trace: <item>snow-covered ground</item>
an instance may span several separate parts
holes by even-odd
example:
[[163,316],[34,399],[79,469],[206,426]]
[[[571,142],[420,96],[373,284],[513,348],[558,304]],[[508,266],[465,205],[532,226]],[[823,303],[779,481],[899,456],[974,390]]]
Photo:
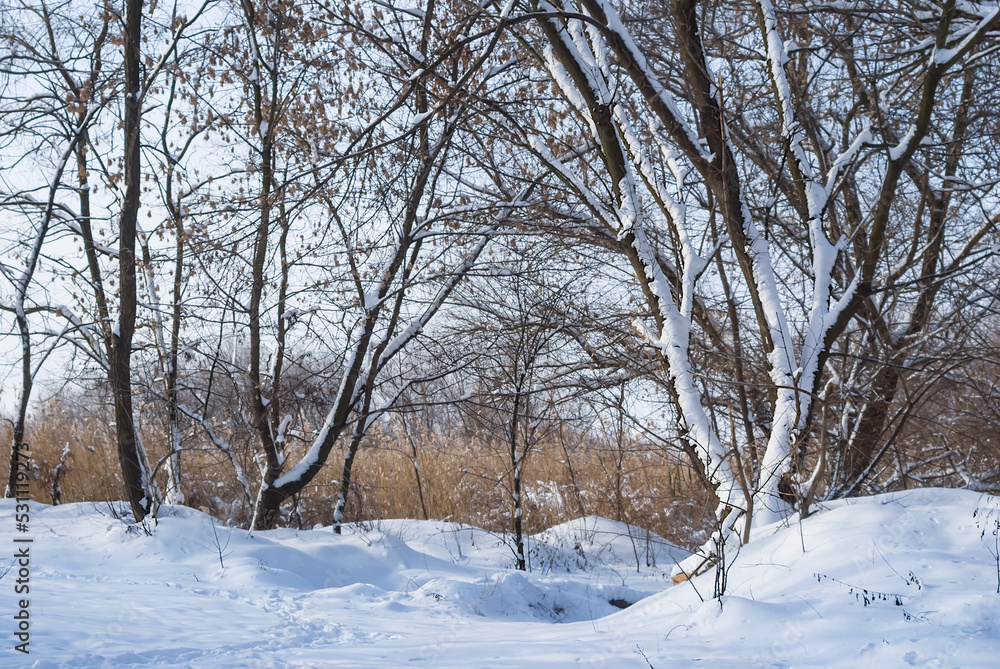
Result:
[[[727,596],[712,600],[713,573],[673,586],[668,572],[687,553],[637,529],[592,516],[553,528],[529,540],[533,570],[525,575],[512,569],[513,555],[500,536],[443,522],[387,521],[337,537],[327,528],[246,533],[188,508],[165,509],[152,535],[128,530],[101,505],[77,504],[54,507],[31,503],[31,655],[13,651],[14,569],[0,580],[5,645],[0,658],[3,667],[524,667],[879,667],[1000,667],[1000,601],[994,531],[1000,518],[1000,499],[965,491],[932,489],[836,502],[799,524],[763,528],[729,565]],[[4,568],[14,553],[14,504],[5,499],[0,507]],[[621,611],[610,600],[633,603]]]

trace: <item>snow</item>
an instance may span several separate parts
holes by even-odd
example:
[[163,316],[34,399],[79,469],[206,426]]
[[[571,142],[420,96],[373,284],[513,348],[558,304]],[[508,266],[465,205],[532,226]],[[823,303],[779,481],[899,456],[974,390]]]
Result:
[[907,132],[897,145],[889,148],[889,156],[891,161],[897,161],[909,150],[910,145],[918,130],[917,126],[912,123]]
[[708,153],[703,144],[702,139],[685,118],[671,94],[659,80],[647,63],[644,52],[638,47],[617,11],[607,0],[598,0],[599,5],[604,14],[605,22],[608,29],[615,33],[625,46],[627,52],[641,72],[646,84],[651,86],[657,95],[656,99],[663,105],[662,109],[658,109],[657,113],[666,112],[671,122],[681,129],[690,144],[692,149],[698,152],[702,160],[709,164],[715,157]]
[[933,60],[934,64],[940,67],[950,65],[954,59],[967,50],[969,46],[974,40],[979,38],[981,34],[990,28],[1000,15],[1000,7],[994,7],[983,14],[980,22],[971,29],[962,41],[954,47],[950,49],[935,49],[933,56]]
[[[551,45],[546,44],[543,50],[543,56],[549,73],[569,102],[579,111],[587,112],[587,103],[573,82],[569,74],[555,56]],[[596,127],[589,114],[584,114],[593,135],[597,134]]]
[[321,448],[334,424],[336,407],[329,411],[322,429],[318,432],[309,449],[299,462],[290,470],[278,478],[272,485],[277,488],[290,482],[296,481],[302,478],[307,470],[319,461]]
[[322,306],[315,304],[301,308],[296,308],[292,307],[288,308],[279,316],[282,320],[289,321],[294,321],[301,318],[306,315],[312,314],[320,310]]
[[831,197],[834,189],[844,167],[848,165],[857,156],[864,145],[872,140],[871,126],[870,121],[865,120],[861,131],[849,147],[845,151],[838,155],[829,169],[825,188],[826,198]]
[[415,127],[423,123],[431,116],[432,116],[435,110],[419,113],[414,115],[410,122],[410,127]]
[[[164,507],[152,534],[127,529],[104,504],[32,505],[30,657],[4,647],[0,665],[32,667],[370,667],[649,667],[636,651],[639,647],[654,667],[823,667],[994,666],[1000,647],[1000,600],[991,533],[1000,514],[1000,499],[962,490],[927,489],[830,503],[799,525],[762,527],[729,565],[727,595],[712,600],[713,572],[674,586],[665,573],[687,553],[635,527],[595,517],[577,519],[528,538],[526,549],[533,571],[514,571],[511,547],[500,536],[466,526],[435,521],[385,520],[365,529],[350,524],[339,537],[326,528],[246,533],[187,507]],[[3,611],[14,610],[13,576],[8,571],[0,588]],[[14,499],[0,502],[0,527],[14,528]],[[633,604],[621,611],[610,600]],[[3,557],[0,574],[12,559]]]

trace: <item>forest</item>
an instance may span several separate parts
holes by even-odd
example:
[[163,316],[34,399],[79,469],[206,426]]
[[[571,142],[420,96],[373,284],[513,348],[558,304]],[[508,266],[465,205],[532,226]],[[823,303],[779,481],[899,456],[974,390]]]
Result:
[[635,0],[296,0],[0,0],[0,304],[3,432],[10,452],[6,496],[15,496],[18,450],[31,453],[32,498],[49,504],[107,500],[129,523],[150,524],[164,505],[188,505],[241,528],[314,527],[401,517],[458,521],[504,533],[518,568],[530,567],[523,536],[573,518],[594,514],[652,530],[697,554],[684,568],[699,573],[750,540],[751,530],[839,499],[932,486],[997,492],[1000,472],[1000,5],[959,0],[874,2]]

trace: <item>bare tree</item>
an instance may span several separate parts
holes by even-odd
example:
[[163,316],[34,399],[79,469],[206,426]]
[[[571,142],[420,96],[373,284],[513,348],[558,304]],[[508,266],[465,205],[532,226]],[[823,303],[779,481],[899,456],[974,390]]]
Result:
[[[678,0],[661,9],[639,6],[637,16],[624,18],[609,1],[583,0],[525,5],[523,17],[537,20],[521,39],[565,101],[547,119],[510,136],[551,170],[561,191],[571,195],[607,238],[615,240],[642,290],[653,327],[642,326],[646,340],[660,351],[686,440],[717,487],[721,531],[749,536],[750,518],[761,524],[783,517],[794,494],[782,491],[808,438],[817,398],[825,402],[825,367],[834,344],[856,323],[887,314],[886,298],[916,307],[901,343],[923,330],[942,281],[982,258],[981,242],[997,222],[991,217],[967,221],[960,234],[946,236],[939,217],[931,232],[920,222],[911,236],[897,237],[900,201],[909,197],[900,180],[909,173],[955,184],[958,146],[972,146],[975,136],[961,126],[972,71],[991,67],[998,11],[989,5],[926,7],[920,27],[891,13],[886,23],[870,23],[871,13],[864,6],[849,13],[846,36],[842,9],[778,12],[765,0],[748,9]],[[737,386],[765,386],[768,399],[765,421],[740,397],[737,421],[720,421],[709,370],[692,356],[693,331],[720,347],[736,370]],[[916,46],[903,71],[878,92],[864,75],[899,65],[899,55],[874,52],[884,30],[910,30]],[[900,250],[912,281],[928,288],[912,302],[895,274]],[[891,363],[870,395],[876,407],[899,380]],[[968,189],[970,213],[995,181],[989,178]],[[784,29],[809,46],[790,59]],[[958,99],[955,114],[935,113],[935,107]],[[987,163],[974,159],[963,166],[980,176]],[[940,169],[926,167],[939,150],[946,155]],[[950,209],[942,190],[932,207]],[[812,83],[815,79],[837,91],[832,97]],[[707,304],[729,304],[727,311],[713,314]],[[923,25],[933,25],[933,40],[923,40]],[[916,121],[898,129],[907,114]],[[765,444],[757,459],[756,442]]]
[[[493,365],[507,389],[478,398],[503,429],[516,537],[524,508],[521,469],[553,397],[611,386],[669,406],[670,419],[654,426],[620,411],[620,443],[627,423],[687,461],[717,497],[717,535],[705,546],[709,554],[749,539],[753,526],[807,511],[814,500],[939,480],[979,485],[993,474],[974,455],[952,420],[930,429],[935,405],[964,411],[960,387],[990,400],[988,324],[996,314],[998,144],[994,141],[999,93],[986,84],[1000,76],[1000,10],[985,2],[855,3],[533,0],[480,4],[433,0],[414,6],[381,1],[332,6],[277,0],[201,3],[190,11],[128,0],[120,17],[110,5],[73,0],[54,5],[27,1],[0,8],[0,156],[0,209],[12,225],[4,229],[4,313],[20,351],[14,441],[24,440],[33,388],[57,354],[82,365],[113,398],[117,447],[129,504],[137,521],[155,510],[163,477],[168,502],[183,502],[181,455],[190,439],[206,439],[229,461],[254,528],[274,527],[339,453],[335,529],[341,528],[367,431],[403,399],[431,392],[473,359],[472,350],[446,351],[433,322],[479,314],[475,329],[496,345]],[[167,447],[142,442],[162,419]]]
[[502,275],[482,283],[474,294],[464,290],[459,302],[469,316],[453,315],[454,327],[461,327],[462,337],[456,345],[478,351],[469,371],[476,390],[466,403],[465,415],[485,429],[486,434],[501,443],[508,466],[502,477],[511,501],[511,526],[514,542],[513,549],[517,569],[527,570],[524,527],[525,501],[524,469],[531,452],[544,437],[556,431],[559,421],[555,409],[588,383],[580,375],[579,352],[560,307],[570,293],[569,286],[546,283],[537,257],[533,254],[500,264]]
[[[45,254],[53,229],[67,224],[73,229],[79,212],[65,204],[66,181],[75,171],[85,184],[86,172],[79,169],[79,157],[87,151],[90,131],[108,103],[100,91],[106,82],[102,54],[108,36],[108,16],[97,13],[81,26],[80,42],[88,47],[80,52],[62,39],[69,17],[61,11],[27,5],[18,16],[6,11],[0,19],[3,40],[11,47],[2,58],[3,104],[0,110],[4,157],[3,188],[0,192],[0,209],[25,221],[32,234],[14,241],[13,253],[23,257],[23,267],[5,263],[2,268],[13,289],[13,300],[1,307],[14,315],[21,351],[21,385],[13,432],[14,445],[24,440],[26,417],[36,375],[52,350],[62,343],[61,338],[87,328],[67,307],[49,304],[45,296],[33,297],[31,287],[43,259],[58,267],[58,261]],[[64,321],[61,329],[50,333],[50,343],[44,355],[34,357],[29,317],[33,314],[47,324],[47,315]],[[47,177],[41,185],[25,177],[35,171],[24,169],[29,161],[46,162]],[[13,494],[14,450],[12,446],[7,495]],[[85,185],[80,190],[83,206],[89,195]]]

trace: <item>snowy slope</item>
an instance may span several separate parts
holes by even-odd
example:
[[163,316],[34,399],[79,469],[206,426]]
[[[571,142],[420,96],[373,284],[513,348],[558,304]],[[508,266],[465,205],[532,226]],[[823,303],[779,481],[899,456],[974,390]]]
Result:
[[[764,527],[730,564],[728,596],[712,601],[713,573],[674,587],[666,575],[687,554],[654,536],[609,520],[588,517],[550,529],[528,542],[534,571],[524,574],[511,570],[512,552],[500,537],[477,529],[439,522],[391,521],[336,537],[327,529],[249,533],[229,528],[190,508],[172,508],[151,535],[128,531],[101,505],[32,506],[31,656],[15,653],[9,631],[0,658],[3,667],[650,667],[994,667],[1000,665],[1000,599],[992,531],[1000,517],[1000,500],[965,491],[927,490],[836,502],[800,525]],[[12,544],[13,503],[0,504],[0,529],[6,557]],[[4,619],[16,608],[10,572],[0,582]],[[620,611],[609,600],[636,602]]]

